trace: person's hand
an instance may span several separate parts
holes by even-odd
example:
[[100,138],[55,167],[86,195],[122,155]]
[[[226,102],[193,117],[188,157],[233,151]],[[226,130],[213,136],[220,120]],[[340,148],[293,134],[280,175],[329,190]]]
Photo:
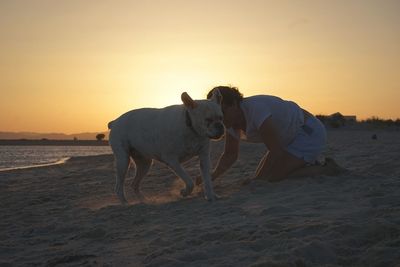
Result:
[[257,179],[257,181],[264,180],[260,177],[256,177],[258,176],[254,177],[249,177],[242,181],[241,184],[241,185],[245,186],[250,184],[256,181]]
[[241,182],[241,185],[244,186],[250,184],[254,179],[251,178],[247,178]]

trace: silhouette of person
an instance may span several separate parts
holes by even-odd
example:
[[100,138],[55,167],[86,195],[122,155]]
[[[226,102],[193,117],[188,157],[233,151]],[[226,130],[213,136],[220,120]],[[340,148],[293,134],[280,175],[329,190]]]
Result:
[[290,177],[313,176],[323,174],[336,174],[340,167],[331,159],[326,159],[323,165],[317,162],[324,150],[327,140],[325,127],[315,116],[298,106],[295,102],[287,101],[275,96],[267,95],[259,95],[244,97],[236,87],[219,86],[214,88],[208,93],[207,98],[210,99],[214,90],[219,90],[222,96],[221,106],[224,116],[224,122],[226,129],[224,150],[218,161],[217,165],[212,174],[212,179],[216,179],[229,169],[238,158],[240,141],[264,143],[267,149],[266,153],[261,159],[253,177],[244,181],[245,184],[253,179],[264,179],[272,182],[281,180]]

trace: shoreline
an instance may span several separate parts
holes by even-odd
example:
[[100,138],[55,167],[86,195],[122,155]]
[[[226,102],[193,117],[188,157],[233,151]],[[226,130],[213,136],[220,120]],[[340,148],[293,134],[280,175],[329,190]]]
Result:
[[36,168],[45,167],[56,165],[65,164],[69,159],[70,161],[71,157],[66,157],[54,162],[52,162],[35,165],[24,166],[16,167],[0,168],[0,172],[12,171],[16,170],[20,170]]
[[54,166],[61,165],[65,165],[71,162],[78,160],[89,160],[94,157],[98,157],[102,158],[102,157],[106,158],[114,154],[98,154],[100,155],[95,155],[75,156],[67,157],[61,158],[61,159],[54,162],[45,163],[41,164],[25,166],[16,167],[0,168],[0,173],[13,172],[13,171],[26,170],[37,169]]

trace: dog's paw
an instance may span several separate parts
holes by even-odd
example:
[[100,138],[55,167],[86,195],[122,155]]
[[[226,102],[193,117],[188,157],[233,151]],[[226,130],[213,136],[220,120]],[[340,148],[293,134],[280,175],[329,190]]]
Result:
[[180,193],[182,197],[186,197],[191,194],[193,190],[193,186],[191,187],[187,187],[181,190]]
[[147,197],[140,192],[139,193],[135,192],[135,197],[137,200],[138,201],[142,203],[147,201]]
[[120,204],[123,206],[125,206],[129,205],[128,201],[124,198],[125,199],[118,199],[120,200]]
[[118,199],[122,206],[123,205],[128,205],[128,202],[125,197],[124,194],[116,194],[116,195]]
[[182,197],[186,197],[188,194],[186,189],[182,189],[180,192],[180,194]]
[[212,202],[216,201],[222,198],[218,195],[214,193],[210,195],[205,195],[204,197],[207,201]]

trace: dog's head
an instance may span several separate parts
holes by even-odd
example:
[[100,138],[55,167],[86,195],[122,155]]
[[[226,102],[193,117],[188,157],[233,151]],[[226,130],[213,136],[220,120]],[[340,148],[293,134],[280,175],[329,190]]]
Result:
[[223,115],[221,107],[222,96],[218,90],[215,90],[214,94],[210,100],[198,100],[194,101],[186,92],[182,93],[181,98],[187,111],[191,125],[196,133],[202,136],[205,136],[212,139],[220,139],[224,135],[225,129],[223,122]]

